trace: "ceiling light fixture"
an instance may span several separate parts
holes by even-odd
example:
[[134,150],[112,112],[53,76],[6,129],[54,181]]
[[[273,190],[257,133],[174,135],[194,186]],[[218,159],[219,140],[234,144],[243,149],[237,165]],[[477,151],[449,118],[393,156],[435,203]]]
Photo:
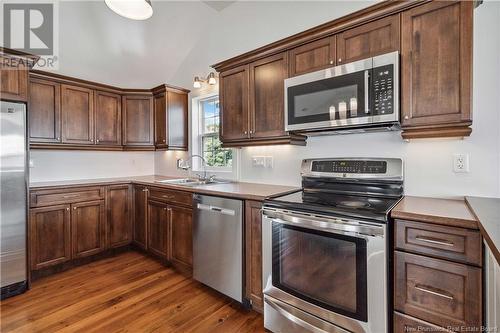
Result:
[[153,9],[150,0],[105,0],[106,5],[113,11],[119,15],[123,17],[135,20],[145,20],[149,18],[153,15]]
[[214,72],[210,72],[207,77],[206,79],[200,78],[199,76],[195,76],[194,78],[193,87],[197,89],[201,88],[203,82],[207,82],[210,85],[216,85],[217,83],[216,75]]

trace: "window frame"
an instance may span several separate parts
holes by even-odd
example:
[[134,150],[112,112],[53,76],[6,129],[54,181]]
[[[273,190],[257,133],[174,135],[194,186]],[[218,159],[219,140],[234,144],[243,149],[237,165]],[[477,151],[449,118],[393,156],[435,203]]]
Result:
[[[205,101],[216,98],[220,101],[219,94],[216,92],[213,93],[200,95],[192,98],[192,148],[192,153],[203,156],[203,137],[220,137],[220,122],[221,118],[220,109],[219,110],[219,131],[212,133],[204,133],[203,129],[204,123],[204,116],[202,104]],[[219,166],[206,166],[205,168],[207,172],[215,173],[218,176],[225,177],[223,178],[237,179],[237,163],[239,156],[237,149],[227,148],[232,150],[232,165],[223,167]],[[204,172],[201,159],[197,158],[193,158],[192,165],[192,171],[197,172]]]

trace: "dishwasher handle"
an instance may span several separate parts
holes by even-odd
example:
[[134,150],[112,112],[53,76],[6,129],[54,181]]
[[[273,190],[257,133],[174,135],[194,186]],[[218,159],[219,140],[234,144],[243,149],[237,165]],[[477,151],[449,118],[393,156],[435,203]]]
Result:
[[198,210],[214,212],[215,213],[219,213],[225,215],[235,216],[236,215],[236,211],[234,210],[228,209],[210,205],[203,204],[201,203],[197,203],[197,208]]

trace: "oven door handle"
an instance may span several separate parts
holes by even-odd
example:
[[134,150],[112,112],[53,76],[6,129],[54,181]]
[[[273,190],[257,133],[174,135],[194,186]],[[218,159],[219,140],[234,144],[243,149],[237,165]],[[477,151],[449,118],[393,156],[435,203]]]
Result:
[[311,229],[332,233],[349,235],[353,235],[356,237],[365,237],[384,236],[384,231],[382,226],[360,225],[359,224],[355,225],[345,223],[330,221],[323,221],[301,218],[293,216],[288,217],[281,214],[276,214],[277,216],[264,215],[273,221],[278,223],[283,224]]
[[[316,333],[323,333],[327,332],[336,333],[349,333],[349,332],[339,327],[335,326],[320,319],[309,315],[298,309],[294,309],[288,305],[280,301],[272,299],[269,297],[265,296],[264,301],[281,315],[294,323],[311,332]],[[293,315],[289,310],[294,311]],[[288,310],[285,308],[291,308]]]

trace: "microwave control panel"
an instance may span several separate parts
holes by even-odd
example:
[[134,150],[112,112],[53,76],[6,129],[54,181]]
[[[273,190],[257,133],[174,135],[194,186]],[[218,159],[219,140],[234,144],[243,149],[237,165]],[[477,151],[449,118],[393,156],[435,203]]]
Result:
[[376,115],[390,114],[394,112],[393,106],[394,100],[394,75],[393,64],[384,66],[373,68],[372,76],[373,98],[373,114]]

